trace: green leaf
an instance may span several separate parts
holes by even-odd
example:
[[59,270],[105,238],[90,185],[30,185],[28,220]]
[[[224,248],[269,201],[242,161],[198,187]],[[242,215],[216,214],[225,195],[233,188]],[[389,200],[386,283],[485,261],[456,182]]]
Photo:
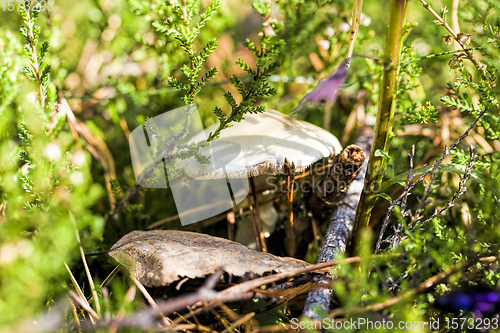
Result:
[[379,149],[378,148],[375,152],[374,156],[379,157],[383,157],[390,158],[390,156],[383,150]]
[[392,199],[388,194],[384,193],[378,193],[374,196],[379,197],[380,197],[390,202],[391,203],[392,203]]

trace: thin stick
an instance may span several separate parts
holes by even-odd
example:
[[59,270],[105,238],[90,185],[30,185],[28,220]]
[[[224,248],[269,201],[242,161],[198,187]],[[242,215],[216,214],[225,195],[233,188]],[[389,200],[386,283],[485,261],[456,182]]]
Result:
[[212,332],[217,333],[217,331],[214,331],[208,327],[202,325],[194,324],[180,324],[175,326],[176,331],[185,331],[190,332],[188,331],[193,331],[198,332],[196,331],[205,332]]
[[234,333],[233,329],[231,329],[231,324],[225,317],[221,316],[221,314],[214,309],[210,309],[209,312],[217,319],[218,319],[221,324],[225,327],[224,332],[233,333]]
[[[458,14],[459,0],[453,0],[452,3],[451,15],[451,19],[452,29],[455,31],[460,31],[459,23],[458,18]],[[460,45],[455,39],[454,44],[454,48],[455,50],[459,50],[460,49]]]
[[[220,297],[244,293],[260,287],[260,286],[275,282],[302,274],[314,271],[318,271],[338,265],[342,263],[355,263],[360,262],[363,260],[375,260],[383,258],[387,258],[379,255],[372,255],[364,257],[353,257],[342,259],[338,259],[323,263],[313,265],[291,272],[287,272],[271,275],[248,281],[242,283],[231,287],[219,292]],[[394,258],[399,258],[401,254],[390,254],[389,257]]]
[[[194,313],[192,307],[193,306],[187,306],[188,311],[189,311],[191,315],[192,314],[193,319],[196,325],[197,324],[198,326],[202,326],[197,317]],[[187,319],[186,322],[188,322]]]
[[376,254],[380,248],[382,240],[383,233],[388,223],[390,217],[395,206],[401,203],[404,196],[409,192],[421,181],[430,173],[437,169],[444,159],[447,156],[454,150],[463,139],[467,137],[470,131],[474,128],[476,124],[487,111],[487,107],[486,109],[482,110],[478,116],[468,128],[455,142],[450,148],[446,148],[440,157],[434,161],[433,165],[416,180],[408,185],[402,194],[396,199],[392,202],[388,209],[384,219],[383,224],[382,230],[379,236],[376,247]]
[[323,128],[328,131],[330,131],[331,125],[331,116],[333,104],[332,102],[328,100],[325,104],[324,111],[323,124]]
[[287,181],[286,194],[287,203],[288,225],[289,250],[289,256],[293,257],[295,254],[295,238],[294,234],[293,211],[293,206],[294,184],[295,166],[293,161],[289,167],[286,158],[285,161],[285,169]]
[[120,265],[117,265],[113,270],[106,278],[101,284],[101,289],[107,287],[115,275],[117,274],[120,267]]
[[70,220],[71,220],[75,230],[75,233],[76,237],[79,247],[82,260],[88,280],[89,282],[93,297],[96,308],[96,311],[99,315],[101,310],[99,301],[95,286],[86,261],[86,257],[84,251],[82,247],[80,238],[78,230],[75,219],[71,211],[69,212]]
[[[214,307],[219,306],[229,299],[236,300],[239,296],[239,300],[244,300],[250,298],[254,298],[259,295],[254,292],[249,292],[249,290],[253,290],[261,286],[298,275],[316,270],[320,270],[337,265],[341,263],[356,263],[365,260],[373,260],[386,259],[387,257],[383,257],[379,255],[373,255],[362,258],[363,257],[358,257],[339,259],[329,262],[310,266],[291,273],[282,273],[264,277],[242,283],[242,284],[231,287],[220,292],[219,293],[218,299],[214,300],[204,307],[201,307],[193,311],[193,315]],[[191,314],[187,314],[184,319],[178,318],[173,321],[173,325],[177,325],[181,321],[191,317]],[[388,258],[400,258],[401,254],[389,254]],[[284,282],[285,288],[291,284]],[[292,287],[296,284],[292,282]],[[305,278],[301,281],[305,281]]]
[[465,185],[468,180],[470,179],[471,175],[471,171],[476,163],[474,161],[477,156],[475,153],[475,148],[471,144],[470,149],[470,159],[463,176],[459,184],[459,187],[453,196],[452,199],[447,202],[444,207],[435,210],[431,217],[421,223],[417,223],[412,229],[413,231],[417,226],[420,227],[425,225],[433,219],[441,214],[448,209],[454,206],[457,198],[464,194],[467,189]]
[[[81,302],[85,302],[85,304],[84,308],[89,308],[93,311],[94,311],[90,306],[87,300],[78,284],[71,271],[69,267],[65,262],[64,264],[70,276],[70,278],[77,291],[78,295],[75,296],[79,297],[83,301]],[[90,319],[93,325],[95,324],[95,322],[93,316],[91,316]],[[70,290],[70,297],[72,292],[73,294],[74,292]],[[98,319],[100,317],[97,315],[96,319]]]
[[78,327],[78,331],[81,332],[81,330],[80,319],[79,319],[76,307],[73,301],[69,296],[68,298],[72,311],[74,317]]
[[164,324],[164,325],[168,326],[172,323],[166,316],[162,314],[157,304],[153,298],[151,296],[143,285],[135,278],[131,276],[130,277],[132,280],[136,285],[146,299],[153,309],[156,309],[160,315]]
[[247,314],[230,325],[231,326],[227,328],[223,331],[221,332],[224,333],[233,332],[234,329],[244,324],[250,320],[255,316],[255,313],[253,312]]
[[352,21],[350,35],[350,40],[348,48],[347,59],[352,58],[352,56],[357,35],[359,29],[360,19],[362,12],[362,8],[363,0],[354,0],[353,3]]
[[88,312],[93,323],[94,323],[92,319],[93,317],[96,321],[97,320],[99,319],[99,315],[92,309],[86,300],[86,299],[83,298],[83,299],[76,293],[74,291],[70,290],[69,292],[69,296],[74,300],[84,309]]
[[[345,198],[334,210],[329,223],[321,248],[317,257],[317,263],[327,262],[338,257],[346,251],[348,241],[351,236],[352,229],[360,196],[362,191],[366,168],[366,162],[361,167],[355,179],[351,184]],[[318,287],[310,291],[307,296],[302,315],[313,320],[321,320],[321,312],[326,313],[329,311],[333,291],[331,282],[334,278],[330,273],[326,273],[319,277]],[[365,126],[361,135],[355,143],[364,148],[364,152],[368,155],[373,135],[373,131],[369,126]]]
[[262,230],[262,225],[260,217],[259,209],[256,190],[255,182],[253,177],[249,179],[251,189],[253,202],[249,206],[251,213],[254,230],[259,250],[262,252],[267,252],[267,248],[264,234]]

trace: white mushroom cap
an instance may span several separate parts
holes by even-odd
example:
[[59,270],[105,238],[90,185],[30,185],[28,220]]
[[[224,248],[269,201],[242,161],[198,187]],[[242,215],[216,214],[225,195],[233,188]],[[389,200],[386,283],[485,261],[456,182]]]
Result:
[[[227,158],[230,162],[214,170],[214,165],[200,165],[194,157],[178,162],[177,167],[182,168],[187,176],[199,179],[241,178],[247,178],[269,173],[274,175],[284,173],[285,157],[289,164],[294,163],[296,172],[301,172],[320,159],[340,153],[342,149],[341,145],[337,138],[329,132],[308,122],[297,120],[275,110],[268,110],[263,113],[245,115],[245,119],[222,131],[219,138],[211,142],[211,146],[201,150],[204,155],[219,158]],[[208,133],[215,131],[219,124],[215,124],[192,138],[189,142],[197,142],[206,139]]]

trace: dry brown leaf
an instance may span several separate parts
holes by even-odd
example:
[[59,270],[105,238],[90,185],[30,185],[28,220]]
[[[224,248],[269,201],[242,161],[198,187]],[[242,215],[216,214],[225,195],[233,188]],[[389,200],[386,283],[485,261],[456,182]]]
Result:
[[134,231],[121,238],[110,250],[109,255],[125,266],[130,272],[132,276],[147,286],[162,286],[167,285],[183,277],[194,278],[204,277],[215,272],[218,268],[223,267],[224,271],[235,276],[243,276],[247,273],[253,273],[259,275],[269,272],[286,273],[295,271],[311,265],[295,258],[280,257],[267,253],[258,252],[238,243],[225,239],[198,233],[173,230],[154,230],[152,231]]

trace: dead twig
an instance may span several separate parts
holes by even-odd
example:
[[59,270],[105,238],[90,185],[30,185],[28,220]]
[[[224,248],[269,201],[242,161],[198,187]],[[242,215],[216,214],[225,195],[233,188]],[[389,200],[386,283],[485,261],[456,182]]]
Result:
[[[158,329],[156,317],[164,315],[165,316],[199,302],[209,302],[219,298],[220,293],[213,290],[224,270],[220,269],[206,280],[205,283],[194,293],[181,296],[169,301],[157,303],[157,307],[153,308],[153,307],[140,311],[131,316],[113,319],[108,321],[101,322],[97,327],[106,327],[110,325],[117,327],[137,327],[149,329]],[[239,295],[243,300],[246,296],[248,300],[254,293],[248,293],[245,295]],[[228,297],[223,302],[232,300],[234,298]],[[171,325],[165,329],[170,329],[175,328]]]
[[477,156],[475,153],[475,149],[471,144],[470,149],[470,159],[468,164],[465,169],[464,176],[462,177],[457,190],[454,194],[451,200],[448,201],[445,206],[438,210],[436,209],[432,216],[423,222],[419,224],[416,222],[412,229],[413,230],[418,226],[423,226],[429,222],[434,218],[438,216],[448,209],[454,206],[457,198],[464,194],[467,189],[465,184],[471,177],[471,172],[475,164],[474,160]]
[[[316,271],[321,272],[323,269],[332,267],[342,263],[356,263],[365,260],[374,260],[382,258],[380,255],[372,255],[365,257],[353,257],[333,260],[328,262],[311,265],[293,272],[287,272],[266,276],[245,282],[231,287],[219,292],[221,298],[222,297],[228,295],[240,295],[260,287],[264,285],[300,275],[306,273]],[[391,254],[390,257],[399,258],[400,254]]]
[[[343,263],[356,263],[365,260],[376,260],[386,258],[379,255],[372,255],[367,257],[356,257],[334,260],[330,262],[313,265],[297,271],[288,273],[283,273],[271,275],[248,281],[228,288],[219,292],[219,296],[215,299],[207,304],[192,311],[192,313],[187,314],[181,319],[178,318],[174,320],[171,327],[175,327],[178,323],[187,319],[199,313],[221,305],[225,302],[231,300],[245,300],[253,298],[267,298],[259,293],[262,291],[259,287],[306,273],[316,271],[320,271],[333,266]],[[390,254],[389,258],[399,258],[400,254]],[[285,289],[286,287],[295,285],[292,281],[288,281],[293,284],[283,283]],[[301,277],[295,280],[303,279]],[[279,290],[278,286],[275,287]],[[257,290],[255,292],[251,290]],[[302,282],[306,280],[301,280]]]
[[222,332],[222,333],[233,332],[234,329],[250,321],[255,314],[256,313],[252,312],[247,314],[233,323],[227,328],[223,331]]
[[[340,254],[345,253],[348,241],[350,237],[360,196],[363,189],[366,169],[366,162],[357,170],[357,175],[350,185],[349,189],[345,198],[334,210],[322,245],[317,258],[317,263],[327,262],[338,257]],[[321,315],[317,312],[318,307],[326,314],[329,309],[333,291],[331,285],[332,277],[330,273],[326,273],[319,277],[318,287],[308,293],[302,315],[313,320],[319,320]],[[364,148],[366,154],[370,153],[369,152],[373,134],[373,130],[367,127],[356,143]]]
[[252,222],[259,251],[263,252],[267,252],[267,248],[264,234],[262,228],[262,224],[260,216],[259,206],[257,197],[255,181],[253,177],[249,179],[252,195],[252,202],[249,206],[250,211],[252,219]]
[[[93,311],[94,311],[90,306],[81,289],[73,275],[69,267],[65,262],[64,264],[70,276],[70,278],[78,293],[78,295],[74,295],[78,296],[81,301],[85,303],[85,306],[81,306],[85,309],[89,308]],[[99,317],[96,313],[96,317],[95,317],[91,315],[90,319],[93,325],[95,323],[93,318],[98,319]],[[72,292],[74,291],[70,291],[70,297]]]
[[143,285],[135,278],[131,276],[130,277],[137,287],[141,292],[153,309],[156,309],[160,315],[162,319],[163,324],[167,326],[171,325],[171,321],[163,314],[161,312],[157,304],[153,298],[151,296]]
[[293,161],[290,166],[285,158],[285,168],[286,180],[287,184],[286,189],[287,214],[288,218],[288,229],[289,251],[289,256],[293,257],[295,253],[295,242],[293,218],[293,197],[294,193],[295,171],[295,166]]
[[70,290],[69,293],[70,298],[74,300],[76,303],[86,311],[88,312],[90,316],[96,320],[100,319],[99,318],[99,315],[92,309],[86,300],[87,299],[82,299],[79,295],[74,292],[75,291]]
[[397,199],[393,200],[385,216],[383,224],[377,243],[375,253],[377,253],[380,251],[381,245],[383,239],[383,235],[387,226],[394,207],[401,204],[404,197],[421,181],[430,173],[439,168],[440,163],[441,164],[445,157],[449,155],[453,149],[455,149],[458,145],[464,138],[468,136],[469,132],[474,128],[476,124],[487,111],[487,108],[480,112],[480,113],[473,122],[463,134],[457,139],[455,143],[448,148],[446,148],[439,158],[434,161],[433,165],[416,180],[408,185],[404,191]]
[[69,215],[71,220],[74,228],[75,230],[75,234],[77,241],[79,247],[80,253],[84,267],[89,283],[96,308],[96,312],[100,315],[100,305],[93,279],[87,264],[86,257],[82,246],[80,237],[74,216],[73,215],[70,210]]

